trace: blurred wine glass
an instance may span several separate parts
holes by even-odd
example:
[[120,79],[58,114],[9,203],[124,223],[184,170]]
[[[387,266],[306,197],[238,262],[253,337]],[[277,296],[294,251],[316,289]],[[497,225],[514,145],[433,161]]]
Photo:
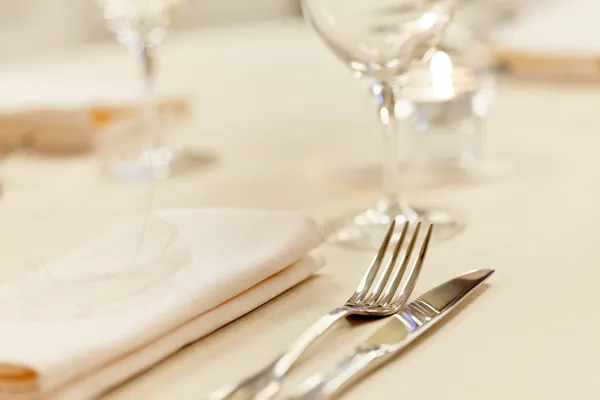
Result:
[[154,88],[155,74],[155,50],[163,42],[168,28],[177,11],[192,0],[96,0],[102,8],[104,17],[110,29],[115,32],[118,41],[129,49],[139,63],[143,84],[143,93],[141,97],[139,118],[133,123],[120,124],[118,129],[124,145],[104,162],[109,173],[118,179],[127,180],[144,180],[169,177],[174,171],[178,172],[194,167],[190,160],[195,159],[195,155],[188,151],[178,151],[164,143],[165,134],[164,128],[158,114]]
[[402,87],[402,78],[413,61],[426,59],[432,55],[441,36],[454,11],[456,0],[302,0],[303,13],[306,19],[324,42],[356,75],[368,82],[377,105],[377,111],[383,135],[382,170],[382,197],[374,206],[362,211],[348,214],[331,220],[325,224],[325,234],[331,242],[360,248],[376,248],[381,241],[390,222],[395,219],[400,222],[419,220],[436,224],[435,236],[446,238],[461,230],[461,225],[456,218],[444,211],[412,207],[398,196],[399,168],[397,123],[394,113],[396,101]]

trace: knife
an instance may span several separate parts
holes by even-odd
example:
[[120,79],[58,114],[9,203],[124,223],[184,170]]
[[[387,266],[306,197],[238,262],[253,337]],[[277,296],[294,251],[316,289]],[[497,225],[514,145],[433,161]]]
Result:
[[327,372],[314,375],[300,384],[292,396],[287,400],[320,400],[333,398],[358,380],[390,360],[420,336],[447,316],[462,301],[494,273],[494,270],[483,269],[467,273],[446,282],[429,291],[394,315],[366,341],[355,349],[352,355]]

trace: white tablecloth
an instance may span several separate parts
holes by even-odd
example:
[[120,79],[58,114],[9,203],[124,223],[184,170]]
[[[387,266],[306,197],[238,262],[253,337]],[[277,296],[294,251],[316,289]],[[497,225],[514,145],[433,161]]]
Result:
[[[600,274],[596,265],[600,219],[599,105],[600,89],[594,87],[504,82],[488,125],[487,160],[482,172],[476,176],[411,186],[410,197],[418,202],[446,205],[466,215],[467,228],[458,238],[432,246],[416,294],[468,269],[497,268],[489,288],[427,340],[347,393],[347,399],[419,398],[436,399],[596,399],[600,394],[596,376],[600,329]],[[306,209],[319,220],[366,205],[377,197],[377,183],[373,176],[379,141],[378,125],[365,90],[300,22],[276,23],[209,29],[173,36],[161,52],[161,86],[190,94],[195,102],[195,116],[191,129],[193,143],[215,152],[220,160],[214,167],[161,183],[156,192],[158,206],[172,207],[219,205]],[[145,207],[145,187],[104,181],[94,157],[38,158],[19,153],[3,161],[1,171],[6,191],[0,202],[0,280],[64,252],[132,210]],[[109,395],[107,399],[196,399],[220,385],[243,376],[273,358],[291,339],[317,317],[347,299],[373,254],[325,246],[328,265],[321,275],[191,346]],[[134,91],[136,71],[125,51],[114,44],[102,44],[55,56],[0,66],[0,84],[7,99],[14,90],[35,91],[58,84],[68,96],[90,85],[130,86]],[[330,364],[379,323],[351,331],[347,325],[333,333],[292,376],[292,383],[312,371]]]

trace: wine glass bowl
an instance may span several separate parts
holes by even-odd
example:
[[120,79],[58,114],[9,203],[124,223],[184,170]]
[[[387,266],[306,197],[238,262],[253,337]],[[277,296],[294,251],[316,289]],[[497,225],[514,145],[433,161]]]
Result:
[[119,43],[129,46],[133,46],[138,45],[142,41],[146,44],[155,46],[162,43],[166,35],[167,28],[170,24],[175,10],[189,0],[97,0],[103,10],[103,17],[107,22],[108,28],[114,32],[117,36]]
[[302,0],[303,12],[306,19],[324,42],[337,56],[359,75],[382,80],[389,80],[399,76],[411,61],[424,57],[440,32],[449,20],[452,1],[414,0]]

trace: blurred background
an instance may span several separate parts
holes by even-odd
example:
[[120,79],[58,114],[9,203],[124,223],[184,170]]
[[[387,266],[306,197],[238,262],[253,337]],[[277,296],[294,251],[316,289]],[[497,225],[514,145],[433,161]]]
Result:
[[[97,6],[94,1],[70,0],[0,0],[0,60],[5,60],[26,55],[31,52],[48,51],[58,48],[79,45],[88,42],[111,38]],[[192,1],[190,5],[184,8],[183,14],[176,19],[173,29],[182,29],[204,25],[225,24],[283,18],[292,18],[300,16],[299,0],[220,0],[216,1]],[[455,19],[467,25],[473,30],[484,36],[500,24],[512,21],[521,14],[546,5],[560,2],[574,5],[587,1],[583,0],[489,0],[462,0]]]
[[[164,131],[181,147],[198,147],[218,159],[208,167],[190,168],[189,180],[182,175],[159,186],[157,206],[178,207],[210,204],[273,207],[306,208],[326,217],[330,212],[326,203],[335,198],[326,190],[339,190],[339,198],[358,199],[378,189],[379,144],[370,134],[376,127],[372,104],[365,89],[303,23],[299,0],[192,0],[178,11],[163,47],[158,50],[158,109],[167,108]],[[122,46],[118,46],[96,0],[0,0],[0,122],[0,151],[8,154],[0,159],[0,210],[6,226],[5,236],[15,242],[12,253],[16,261],[29,253],[21,251],[21,243],[32,240],[30,230],[23,228],[18,237],[11,226],[26,227],[39,210],[39,219],[54,218],[75,241],[97,227],[108,225],[116,210],[147,209],[147,190],[139,186],[117,186],[99,178],[99,158],[111,159],[129,146],[128,135],[136,139],[137,127],[115,123],[113,132],[107,122],[127,120],[139,98],[140,69]],[[534,158],[526,151],[539,152],[539,142],[522,138],[563,126],[562,132],[597,116],[595,92],[582,92],[580,85],[564,85],[558,96],[555,92],[556,76],[568,81],[600,77],[600,32],[596,34],[600,0],[460,0],[441,49],[449,54],[440,73],[429,68],[428,74],[446,79],[449,73],[468,70],[471,88],[433,106],[408,98],[399,111],[408,145],[398,147],[420,157],[408,161],[418,165],[441,165],[443,171],[466,166],[477,173],[484,143],[493,150],[520,153],[526,162]],[[449,177],[433,175],[429,181],[420,176],[402,185],[424,194],[458,186]],[[51,223],[38,233],[37,248],[55,231]],[[269,162],[290,166],[288,173],[254,161],[259,155]],[[52,240],[45,245],[56,255],[73,245],[65,239],[62,249]],[[546,87],[512,79],[517,76],[550,81]],[[489,125],[487,107],[497,96],[500,111],[491,110]],[[264,195],[278,185],[285,199]],[[342,143],[345,149],[331,158],[331,151]],[[179,30],[197,30],[187,35],[169,34]],[[487,75],[499,78],[491,90]],[[237,188],[243,195],[231,195],[230,188]],[[297,182],[290,184],[292,172],[297,174]],[[52,206],[47,201],[51,195],[56,197]],[[64,218],[77,212],[80,217]]]
[[[87,42],[113,38],[114,35],[109,32],[99,10],[99,6],[93,1],[73,0],[0,0],[0,59],[5,60],[26,55],[31,52],[46,51],[58,48],[79,45]],[[220,0],[216,1],[194,1],[184,9],[182,15],[178,17],[174,28],[185,28],[211,24],[222,24],[299,16],[300,9],[298,0]]]

